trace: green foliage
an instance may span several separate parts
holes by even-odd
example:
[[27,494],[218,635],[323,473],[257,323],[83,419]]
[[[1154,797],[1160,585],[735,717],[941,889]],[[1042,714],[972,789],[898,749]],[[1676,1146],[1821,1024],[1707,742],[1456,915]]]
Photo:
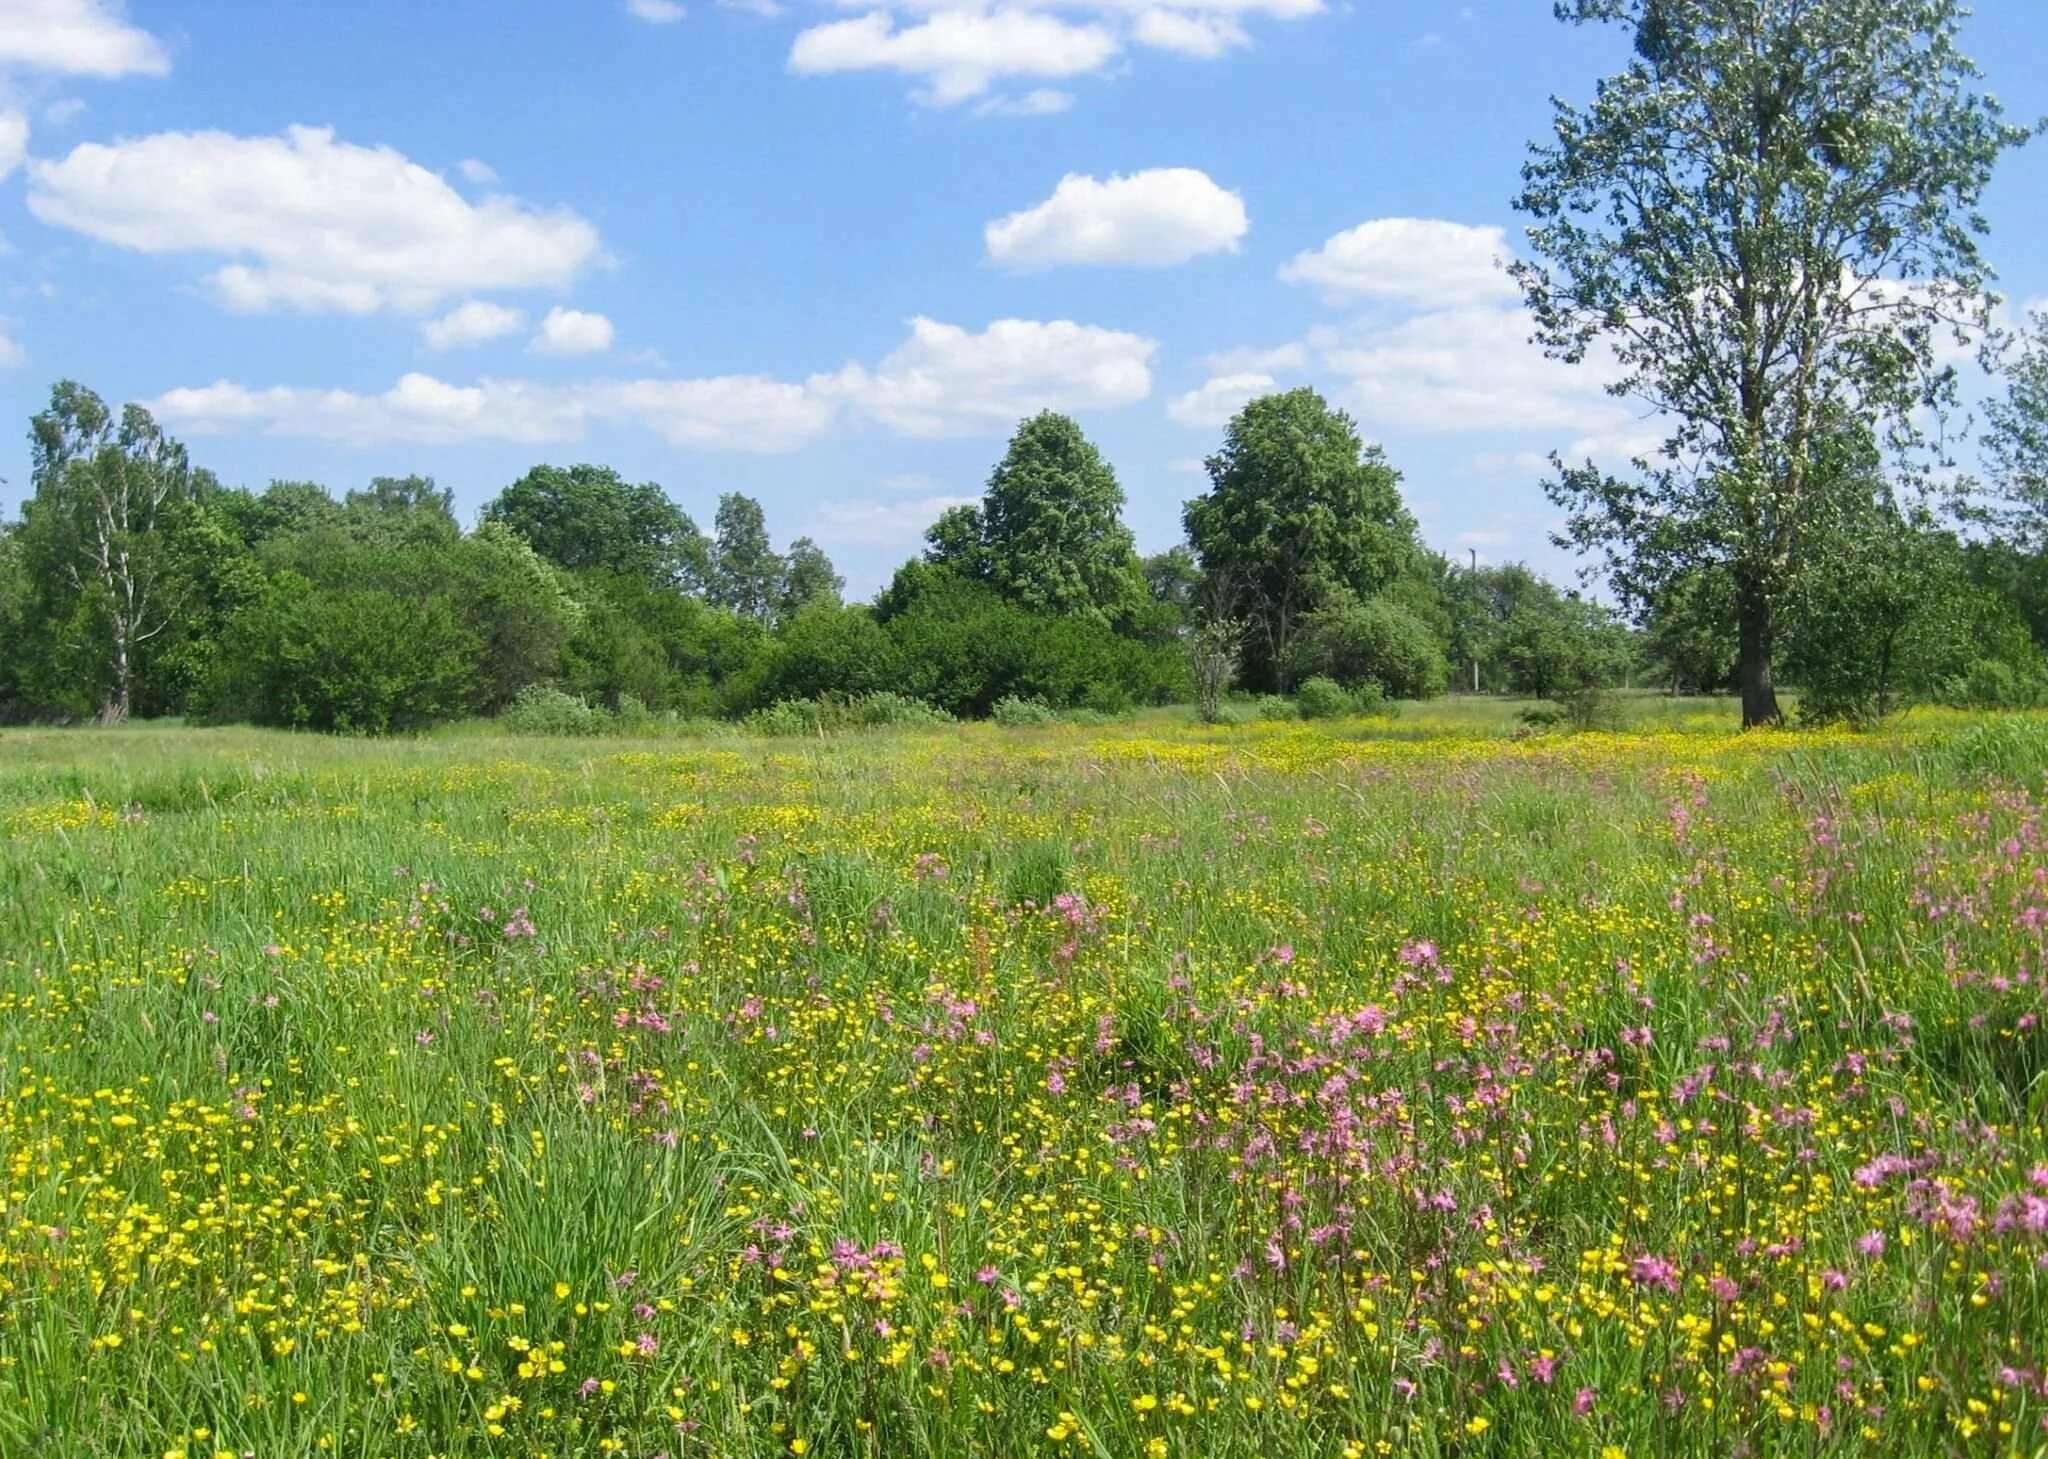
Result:
[[737,492],[721,495],[715,518],[707,598],[714,604],[740,616],[765,623],[774,617],[785,596],[786,563],[772,548],[762,508],[756,500]]
[[747,714],[742,724],[753,733],[774,737],[819,734],[850,729],[923,728],[952,724],[953,716],[921,699],[888,691],[878,691],[856,696],[830,696],[806,700],[784,699]]
[[1082,706],[1109,713],[1137,704],[1167,703],[1186,692],[1185,668],[1178,646],[1150,644],[1122,636],[1098,619],[1084,614],[1046,618],[1010,604],[986,584],[964,579],[950,569],[926,563],[906,568],[878,604],[878,612],[895,648],[904,688],[959,716],[984,717],[1003,696],[1035,697],[1056,708]]
[[1025,843],[1018,847],[1006,870],[1004,878],[1004,901],[1010,907],[1049,908],[1060,895],[1067,890],[1071,873],[1072,853],[1065,844],[1048,839]]
[[1349,687],[1373,682],[1395,697],[1424,698],[1443,692],[1449,674],[1437,637],[1411,613],[1387,598],[1361,600],[1341,588],[1330,593],[1325,604],[1307,616],[1289,661],[1294,674],[1317,673]]
[[1979,659],[1942,681],[1936,694],[1942,702],[1959,707],[1981,710],[2021,709],[2039,707],[2048,697],[2048,679],[2038,663],[2019,666],[1997,659]]
[[1745,724],[1778,719],[1772,672],[1778,609],[1829,512],[1830,478],[1844,475],[1837,444],[1869,422],[1901,454],[1919,441],[1927,411],[1955,399],[1954,373],[1935,358],[1938,333],[1989,330],[1991,305],[1977,203],[1998,155],[2027,134],[2000,121],[1997,103],[1971,89],[1977,71],[1956,47],[1958,0],[1820,0],[1789,7],[1739,0],[1563,0],[1560,17],[1622,24],[1637,43],[1629,68],[1601,83],[1590,106],[1556,105],[1553,141],[1533,147],[1518,205],[1529,217],[1532,258],[1514,266],[1543,343],[1555,356],[1578,362],[1598,343],[1612,355],[1609,388],[1659,406],[1672,423],[1666,464],[1617,480],[1590,466],[1561,471],[1550,493],[1568,511],[1567,541],[1605,555],[1618,585],[1641,605],[1687,571],[1725,571],[1734,594]]
[[379,587],[322,587],[292,573],[273,581],[261,600],[238,615],[230,626],[208,703],[216,717],[243,717],[264,725],[379,734],[412,730],[462,715],[470,706],[483,645],[446,597],[410,597]]
[[512,704],[499,715],[497,722],[503,728],[514,733],[539,736],[587,736],[607,733],[618,727],[619,719],[581,697],[547,685],[535,684],[523,689]]
[[599,571],[641,581],[652,587],[673,587],[688,591],[700,590],[709,575],[708,546],[694,522],[654,483],[629,484],[611,467],[580,464],[567,468],[538,464],[484,508],[484,521],[501,523],[529,543],[541,556],[568,572]]
[[776,611],[777,622],[783,622],[811,607],[840,607],[845,584],[828,557],[813,539],[805,535],[794,541],[785,557],[781,592]]
[[1282,686],[1297,665],[1296,646],[1311,614],[1338,588],[1368,599],[1406,571],[1418,551],[1414,522],[1399,497],[1399,477],[1376,447],[1364,447],[1350,418],[1309,388],[1250,401],[1229,424],[1223,446],[1206,462],[1212,488],[1184,507],[1187,535],[1219,602],[1216,615],[1247,623],[1245,678],[1256,686]]
[[1318,719],[1339,717],[1351,713],[1355,704],[1351,692],[1333,678],[1317,675],[1302,681],[1295,691],[1294,700],[1303,719]]
[[1008,727],[1017,727],[1050,723],[1058,718],[1056,711],[1042,700],[1008,694],[995,702],[989,715],[997,724]]
[[762,700],[809,699],[829,694],[862,695],[882,690],[900,682],[901,668],[896,644],[866,607],[840,607],[835,600],[816,600],[787,620],[777,632],[755,691]]
[[1145,599],[1145,589],[1129,530],[1120,521],[1124,495],[1109,464],[1070,417],[1047,410],[1021,423],[991,476],[979,508],[955,508],[943,515],[928,533],[929,560],[971,580],[985,582],[1005,600],[1031,613],[1084,614],[1109,622],[1120,622]]

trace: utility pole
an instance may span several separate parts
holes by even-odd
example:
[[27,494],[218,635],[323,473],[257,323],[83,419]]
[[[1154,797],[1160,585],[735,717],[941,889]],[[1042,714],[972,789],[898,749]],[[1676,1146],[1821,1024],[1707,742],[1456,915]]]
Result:
[[[1476,696],[1480,691],[1480,668],[1475,646],[1475,650],[1471,663],[1472,691]],[[1468,548],[1470,555],[1471,570],[1476,577],[1477,566],[1476,557],[1476,547]]]

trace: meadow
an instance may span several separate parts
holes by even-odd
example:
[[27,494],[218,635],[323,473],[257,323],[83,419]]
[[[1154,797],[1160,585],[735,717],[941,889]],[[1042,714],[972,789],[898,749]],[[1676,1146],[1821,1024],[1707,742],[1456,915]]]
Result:
[[1423,709],[1395,720],[1205,728],[1175,720],[762,739],[542,740],[474,732],[376,742],[229,730],[0,731],[0,1454],[202,1459],[230,1456],[1233,1456],[2039,1453],[2048,1440],[2048,821],[2048,718],[1914,714],[1878,732],[1735,732],[1713,708],[1672,711],[1627,733],[1513,735],[1510,720]]

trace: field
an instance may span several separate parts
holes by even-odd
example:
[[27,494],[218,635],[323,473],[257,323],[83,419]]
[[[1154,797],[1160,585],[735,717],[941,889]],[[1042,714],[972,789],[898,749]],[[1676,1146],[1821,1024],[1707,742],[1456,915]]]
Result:
[[474,734],[385,743],[177,729],[0,733],[0,1453],[58,1456],[799,1455],[1347,1456],[2037,1453],[2048,1440],[2048,786],[2048,719],[1914,716],[1880,733],[1728,734],[1726,714],[1674,714],[1634,734],[1528,737],[1442,711],[1392,721],[1202,729],[1176,722],[761,740],[540,741]]

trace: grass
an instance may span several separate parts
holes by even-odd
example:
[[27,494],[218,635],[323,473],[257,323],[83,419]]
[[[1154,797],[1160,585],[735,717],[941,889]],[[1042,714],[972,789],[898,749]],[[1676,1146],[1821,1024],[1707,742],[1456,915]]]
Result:
[[91,1456],[910,1455],[1242,1456],[2034,1452],[2043,1442],[2048,1325],[2048,835],[2040,801],[2048,719],[1919,715],[1876,733],[1731,734],[1727,707],[1639,699],[1627,733],[1517,737],[1514,710],[1489,700],[1409,708],[1397,719],[1203,728],[1164,712],[1109,726],[966,726],[761,742],[732,732],[561,742],[469,729],[410,741],[356,741],[174,726],[0,734],[0,1452]]

